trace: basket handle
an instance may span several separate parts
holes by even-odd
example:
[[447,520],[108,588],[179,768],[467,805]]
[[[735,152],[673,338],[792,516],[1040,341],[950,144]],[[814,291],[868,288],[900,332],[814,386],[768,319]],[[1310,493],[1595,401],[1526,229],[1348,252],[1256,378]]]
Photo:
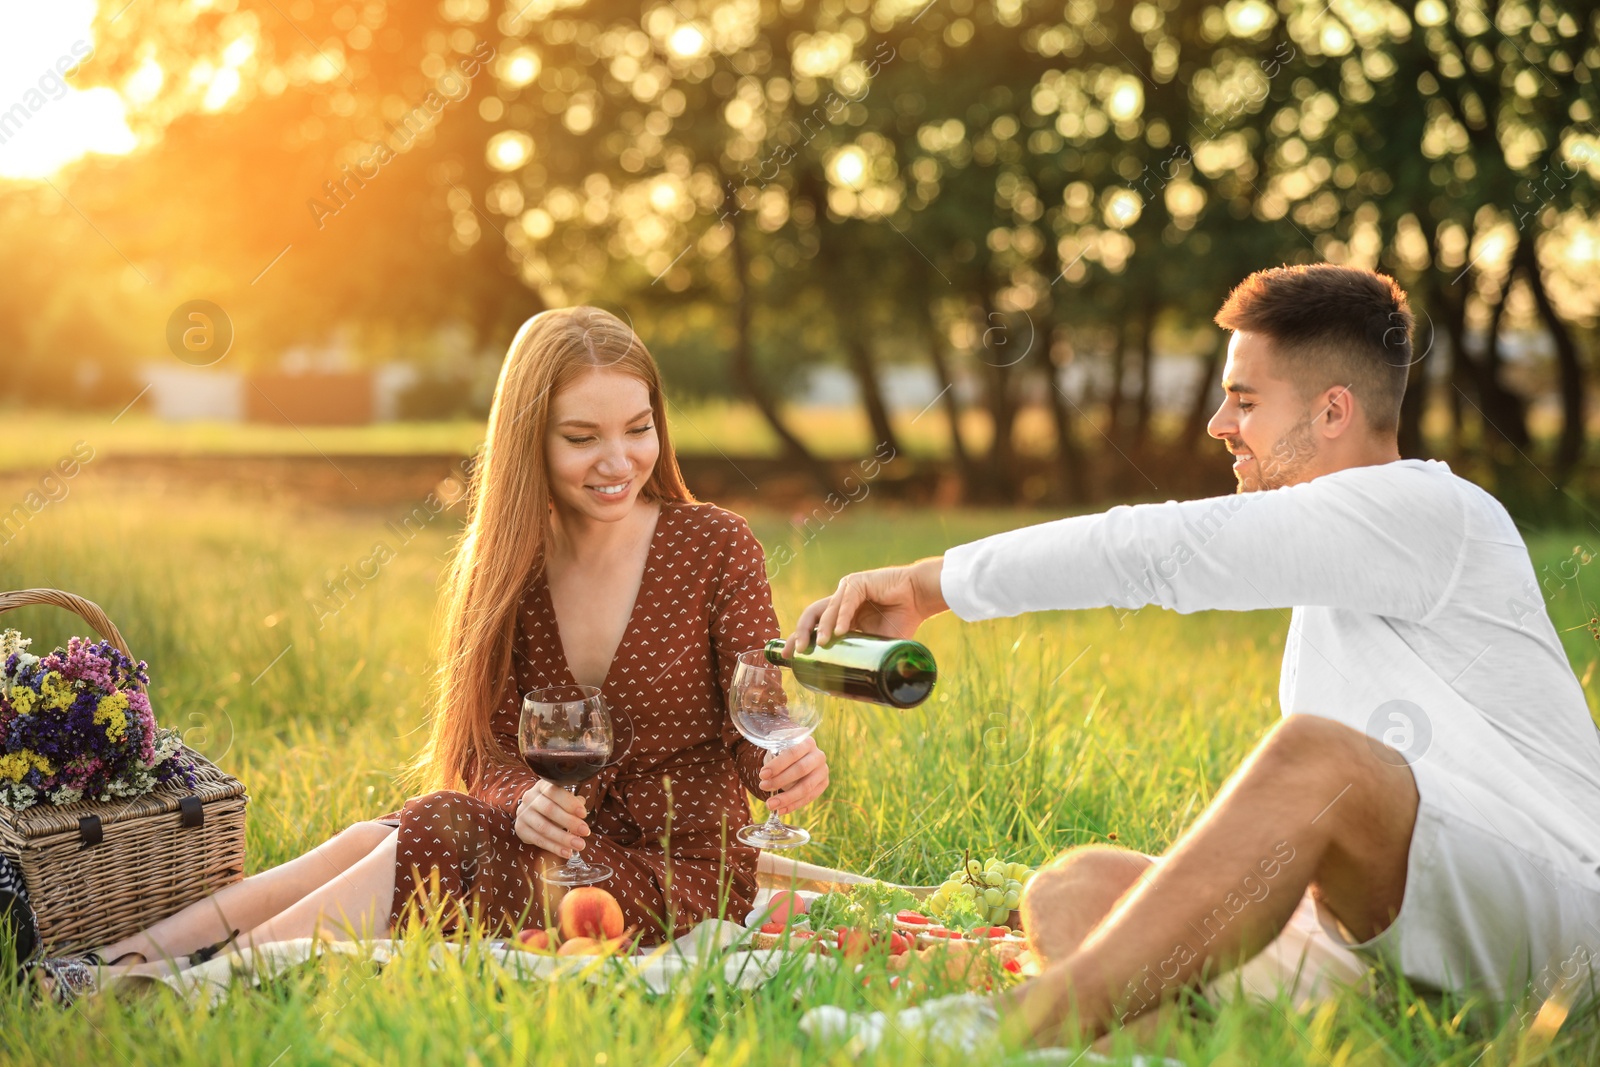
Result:
[[94,630],[130,659],[134,660],[132,653],[119,630],[100,607],[93,602],[71,593],[47,588],[0,592],[0,613],[21,607],[33,605],[47,605],[63,608],[77,614]]

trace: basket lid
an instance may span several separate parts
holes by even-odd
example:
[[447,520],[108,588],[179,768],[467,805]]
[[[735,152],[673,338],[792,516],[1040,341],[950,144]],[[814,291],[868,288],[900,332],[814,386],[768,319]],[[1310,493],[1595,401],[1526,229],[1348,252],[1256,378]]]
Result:
[[186,745],[180,748],[179,757],[185,757],[193,763],[196,784],[192,789],[181,782],[165,782],[148,793],[132,798],[118,798],[105,802],[87,798],[73,803],[59,806],[46,801],[20,811],[0,806],[0,851],[16,854],[35,839],[62,833],[78,834],[81,819],[91,816],[98,818],[102,827],[177,811],[184,799],[194,795],[203,803],[245,795],[244,784]]

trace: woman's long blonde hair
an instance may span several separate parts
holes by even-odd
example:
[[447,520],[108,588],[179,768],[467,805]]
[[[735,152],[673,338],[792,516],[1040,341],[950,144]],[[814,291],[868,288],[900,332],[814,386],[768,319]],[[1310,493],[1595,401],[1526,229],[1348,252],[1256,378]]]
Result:
[[545,311],[525,321],[511,344],[495,390],[484,443],[469,481],[469,520],[446,578],[443,601],[443,633],[437,697],[430,740],[415,769],[425,786],[437,788],[471,787],[491,766],[512,760],[493,737],[491,722],[512,678],[517,606],[525,589],[541,570],[551,528],[546,439],[552,397],[573,379],[598,368],[611,368],[646,384],[660,447],[657,462],[640,493],[649,500],[694,502],[685,485],[669,437],[660,374],[654,359],[629,325],[602,309],[585,306]]

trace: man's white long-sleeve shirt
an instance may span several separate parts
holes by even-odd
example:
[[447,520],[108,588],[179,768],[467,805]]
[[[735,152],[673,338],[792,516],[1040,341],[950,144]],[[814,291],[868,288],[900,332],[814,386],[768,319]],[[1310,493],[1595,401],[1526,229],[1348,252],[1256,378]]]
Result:
[[1483,807],[1490,796],[1536,818],[1568,853],[1600,873],[1600,735],[1550,619],[1524,541],[1500,502],[1438,461],[1405,460],[1341,470],[1298,485],[1225,497],[1126,506],[1004,533],[952,549],[945,554],[941,582],[944,599],[958,616],[969,621],[1043,610],[1158,605],[1175,611],[1292,609],[1280,680],[1281,711],[1330,717],[1399,748],[1409,762],[1427,761],[1467,787],[1440,801]]

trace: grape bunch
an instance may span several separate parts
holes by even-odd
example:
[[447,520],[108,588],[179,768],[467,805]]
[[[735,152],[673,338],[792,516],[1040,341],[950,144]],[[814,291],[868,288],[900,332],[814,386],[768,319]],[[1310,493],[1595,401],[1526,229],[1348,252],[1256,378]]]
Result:
[[994,856],[982,861],[971,857],[968,852],[961,867],[951,873],[928,900],[929,909],[935,917],[943,918],[953,910],[966,911],[956,907],[958,901],[966,901],[982,921],[996,925],[1005,923],[1011,911],[1017,908],[1024,888],[1036,874],[1035,870],[1020,862],[1006,862]]

